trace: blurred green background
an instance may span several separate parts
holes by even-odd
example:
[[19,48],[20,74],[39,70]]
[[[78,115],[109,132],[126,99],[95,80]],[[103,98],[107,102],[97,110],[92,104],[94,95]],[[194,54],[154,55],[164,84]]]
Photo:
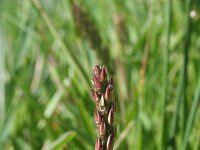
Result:
[[0,133],[0,150],[43,150],[54,149],[77,150],[90,150],[94,149],[96,134],[93,116],[95,106],[90,96],[92,69],[95,64],[107,66],[109,72],[114,78],[114,92],[117,99],[117,111],[116,115],[117,135],[114,149],[125,150],[155,150],[174,149],[200,150],[200,113],[199,109],[200,93],[200,1],[194,0],[76,0],[0,0]]

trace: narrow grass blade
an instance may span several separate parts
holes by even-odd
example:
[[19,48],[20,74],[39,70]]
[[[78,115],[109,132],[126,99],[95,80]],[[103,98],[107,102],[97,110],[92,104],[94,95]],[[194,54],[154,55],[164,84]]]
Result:
[[50,31],[54,38],[58,41],[60,46],[63,51],[63,53],[66,57],[67,59],[68,57],[68,62],[75,67],[80,74],[81,75],[84,77],[86,83],[89,85],[89,81],[90,81],[88,76],[83,67],[79,61],[79,60],[72,51],[71,49],[67,48],[67,47],[62,39],[58,33],[51,20],[51,19],[44,10],[39,0],[32,0],[32,2],[35,7],[38,11],[41,16],[42,19]]
[[50,144],[45,148],[43,149],[46,150],[59,150],[63,148],[64,146],[65,145],[75,138],[76,136],[76,132],[73,131],[69,131],[67,132],[60,136],[60,137]]
[[58,92],[57,90],[48,104],[45,110],[44,115],[46,118],[50,118],[52,115],[57,105],[63,94],[64,93],[60,90],[58,90]]
[[132,130],[135,123],[134,121],[130,121],[123,131],[121,133],[116,141],[113,149],[116,150],[117,150],[121,143],[126,137],[129,133],[130,135],[131,128]]
[[5,44],[2,43],[6,43],[5,42],[3,38],[5,36],[2,36],[4,33],[1,27],[0,32],[0,48],[1,46],[0,55],[0,120],[2,119],[5,114],[4,115],[5,109]]
[[189,118],[188,118],[185,132],[183,140],[181,149],[184,150],[188,149],[187,148],[188,141],[191,129],[192,129],[194,120],[195,118],[195,116],[197,112],[198,106],[199,108],[200,96],[200,77],[198,83],[194,98],[192,103],[191,110],[189,114]]
[[188,73],[188,65],[189,53],[190,41],[191,29],[191,25],[190,12],[192,4],[192,0],[187,0],[186,6],[187,10],[187,14],[186,14],[187,16],[185,29],[186,33],[184,43],[184,55],[183,72],[183,109],[184,107],[183,112],[183,128],[184,130],[186,125],[187,111],[187,89]]
[[[181,104],[183,102],[184,109],[183,116],[184,116],[183,123],[184,128],[185,130],[186,118],[186,106],[187,102],[186,98],[187,80],[188,76],[187,69],[189,53],[190,39],[191,31],[191,27],[190,12],[192,0],[188,0],[187,7],[187,14],[185,30],[186,32],[184,44],[184,54],[183,52],[184,57],[183,62],[183,66],[181,72],[180,82],[178,90],[178,94],[177,99],[175,111],[173,115],[172,123],[172,127],[170,132],[170,136],[169,143],[171,148],[175,148],[175,136],[177,131],[178,117]],[[183,95],[183,100],[182,98]]]
[[169,61],[169,57],[170,41],[171,26],[172,10],[172,0],[168,0],[167,5],[166,3],[167,11],[167,16],[166,25],[167,23],[166,30],[166,48],[164,52],[164,59],[163,76],[163,87],[162,100],[161,111],[162,115],[161,126],[161,133],[160,142],[159,148],[162,149],[165,144],[166,138],[166,122],[166,111],[165,113],[166,104],[168,96],[168,84],[169,80],[168,79]]
[[169,145],[169,147],[168,145],[169,149],[171,149],[175,148],[175,137],[177,130],[178,122],[179,112],[182,100],[182,94],[181,96],[182,88],[182,83],[183,85],[182,81],[183,75],[182,76],[183,72],[183,68],[182,68],[180,76],[178,89],[177,92],[177,98],[175,106],[175,111],[174,111],[172,120],[171,125],[170,133],[168,141]]
[[92,138],[90,139],[95,139],[95,131],[91,129],[93,129],[93,127],[90,120],[89,118],[88,120],[89,116],[89,115],[87,111],[84,107],[84,105],[82,101],[77,99],[78,100],[76,104],[78,108],[79,112],[81,116],[80,120],[81,118],[83,122],[86,130],[90,136]]

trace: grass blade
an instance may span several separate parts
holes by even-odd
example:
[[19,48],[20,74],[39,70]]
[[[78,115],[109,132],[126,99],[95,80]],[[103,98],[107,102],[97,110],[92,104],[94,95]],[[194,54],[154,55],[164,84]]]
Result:
[[1,46],[0,55],[0,120],[3,119],[4,114],[5,110],[5,62],[4,64],[5,60],[4,57],[5,59],[5,47],[3,43],[5,43],[3,37],[4,37],[3,35],[1,39],[1,35],[5,33],[3,31],[1,27],[0,32],[0,48]]
[[187,111],[187,88],[188,72],[188,67],[189,51],[190,41],[191,29],[191,25],[190,12],[191,8],[192,0],[188,0],[187,3],[187,17],[185,30],[186,32],[184,44],[184,56],[183,73],[183,104],[184,102],[183,108],[184,106],[183,113],[183,118],[184,116],[183,123],[183,128],[184,130],[186,125]]
[[86,83],[89,85],[89,81],[90,81],[88,76],[83,67],[79,61],[79,60],[72,51],[72,50],[67,48],[64,42],[56,30],[50,18],[46,13],[42,7],[42,6],[39,0],[32,0],[32,2],[35,7],[38,11],[41,16],[41,17],[48,28],[53,36],[59,43],[63,52],[68,59],[69,63],[75,67],[80,74],[81,75],[84,77]]
[[183,140],[181,149],[184,150],[188,149],[187,148],[188,141],[190,132],[193,126],[194,118],[195,120],[195,115],[196,115],[200,100],[200,77],[198,83],[194,98],[192,104],[191,109],[188,120],[187,121],[186,129],[185,132]]
[[[187,17],[185,30],[186,32],[184,44],[184,55],[183,66],[181,72],[180,84],[178,90],[178,94],[177,98],[176,109],[173,116],[172,123],[172,127],[170,133],[170,138],[169,140],[171,148],[175,148],[175,136],[177,131],[178,117],[180,106],[183,101],[184,112],[183,113],[184,118],[183,121],[184,127],[183,127],[185,130],[186,118],[186,114],[187,110],[186,109],[187,101],[186,97],[187,81],[188,75],[187,70],[189,54],[190,39],[191,31],[191,27],[190,12],[192,0],[188,0],[187,7]],[[183,98],[182,100],[182,96],[183,94]]]
[[44,116],[47,118],[50,118],[52,115],[58,103],[62,97],[63,93],[61,90],[57,90],[48,104],[44,112]]
[[113,149],[116,150],[117,150],[120,145],[120,144],[130,132],[131,130],[131,128],[132,130],[135,123],[134,121],[130,121],[123,131],[121,133],[116,141]]
[[57,139],[46,147],[46,148],[43,149],[45,150],[58,150],[63,148],[64,146],[65,145],[69,142],[76,137],[76,132],[73,131],[69,131],[67,132],[62,135]]
[[167,26],[166,27],[166,48],[164,52],[164,59],[163,76],[163,89],[162,98],[161,111],[162,115],[161,128],[161,133],[160,144],[159,148],[162,149],[165,144],[166,130],[166,111],[165,113],[166,104],[168,96],[168,84],[169,80],[168,80],[169,62],[169,58],[170,40],[171,27],[172,9],[172,1],[170,0],[168,0],[166,7],[167,7],[167,18],[166,22]]

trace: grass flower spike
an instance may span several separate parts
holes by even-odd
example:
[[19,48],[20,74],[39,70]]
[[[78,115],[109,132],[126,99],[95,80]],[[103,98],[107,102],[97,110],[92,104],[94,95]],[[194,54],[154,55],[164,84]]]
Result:
[[92,81],[93,87],[91,91],[91,96],[96,105],[96,108],[94,113],[94,117],[97,133],[97,137],[95,146],[95,150],[111,150],[113,149],[114,141],[116,133],[116,127],[114,123],[114,117],[116,109],[116,102],[112,95],[113,87],[113,80],[111,76],[109,80],[108,81],[107,74],[107,68],[103,66],[102,67],[97,65],[95,65],[93,69],[93,77]]

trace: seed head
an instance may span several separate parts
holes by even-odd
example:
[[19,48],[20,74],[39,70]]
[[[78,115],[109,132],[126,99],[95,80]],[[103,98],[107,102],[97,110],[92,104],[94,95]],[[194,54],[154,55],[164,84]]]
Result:
[[93,72],[94,76],[95,76],[99,79],[101,71],[101,70],[100,66],[96,65],[95,65],[93,69]]
[[102,82],[106,80],[107,80],[107,75],[105,67],[103,65],[100,76],[100,81]]
[[105,150],[111,150],[113,146],[113,142],[114,138],[112,133],[111,133],[108,138],[106,146],[108,148]]
[[93,80],[94,86],[97,91],[101,90],[102,86],[100,82],[96,76],[94,76]]
[[113,109],[111,108],[108,115],[108,124],[111,125],[112,125],[114,120],[114,116]]
[[111,109],[112,109],[114,114],[115,114],[116,110],[116,99],[114,99],[112,104]]
[[100,138],[98,138],[96,139],[95,150],[101,150],[102,148],[102,147],[101,143]]
[[109,86],[107,86],[105,93],[105,100],[108,101],[109,101],[109,100],[111,97],[111,90]]
[[95,92],[92,88],[91,92],[91,96],[94,102],[97,103],[100,101],[100,95],[97,94],[97,92]]
[[101,118],[102,120],[100,113],[99,114],[98,110],[95,110],[94,116],[95,120],[96,127],[97,126],[99,126],[101,122]]
[[99,107],[100,112],[103,114],[106,110],[104,97],[103,94],[100,100]]
[[100,131],[100,136],[105,136],[106,131],[106,127],[105,123],[104,118],[102,118],[99,131]]
[[92,80],[93,88],[91,91],[91,96],[96,105],[96,108],[94,114],[94,118],[98,137],[97,137],[95,146],[95,150],[112,150],[114,141],[116,134],[116,128],[114,122],[114,118],[116,110],[116,101],[113,97],[113,79],[111,76],[108,82],[108,79],[107,68],[103,66],[103,67],[96,65],[95,65],[93,69],[93,78]]

